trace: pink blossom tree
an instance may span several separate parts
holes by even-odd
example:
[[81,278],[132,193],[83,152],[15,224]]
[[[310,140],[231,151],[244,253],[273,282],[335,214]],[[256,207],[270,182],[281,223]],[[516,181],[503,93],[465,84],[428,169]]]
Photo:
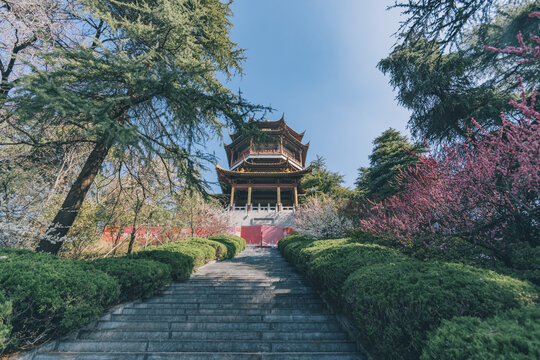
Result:
[[[439,155],[419,156],[419,163],[396,176],[397,183],[403,186],[403,192],[382,202],[374,203],[370,215],[360,221],[360,229],[380,234],[392,234],[404,244],[409,244],[427,235],[445,239],[458,236],[473,243],[490,249],[507,263],[511,263],[511,244],[525,241],[531,246],[538,246],[540,241],[540,114],[535,108],[536,88],[528,101],[522,85],[520,101],[509,101],[522,115],[513,123],[502,113],[502,124],[497,131],[489,133],[473,120],[478,132],[469,131],[466,142],[444,147]],[[502,49],[486,48],[495,51],[520,54],[522,62],[535,62],[540,60],[540,47],[533,48],[526,45],[521,34],[517,37],[521,46]],[[532,41],[540,45],[540,36],[531,36]],[[538,12],[531,17],[540,17]]]

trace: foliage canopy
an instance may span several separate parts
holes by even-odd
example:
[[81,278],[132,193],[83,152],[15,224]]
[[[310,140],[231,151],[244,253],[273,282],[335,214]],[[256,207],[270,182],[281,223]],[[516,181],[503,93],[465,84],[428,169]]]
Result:
[[[213,159],[202,148],[208,138],[222,135],[222,130],[231,125],[238,132],[247,131],[243,121],[247,114],[261,108],[248,103],[225,87],[219,78],[223,74],[227,79],[240,72],[244,53],[229,37],[231,12],[229,5],[217,0],[143,0],[136,2],[125,0],[90,0],[79,3],[77,25],[92,35],[69,47],[58,47],[42,55],[43,64],[33,66],[33,72],[21,78],[13,94],[4,103],[11,111],[10,125],[17,129],[25,129],[17,136],[29,144],[87,143],[92,150],[60,209],[39,246],[40,251],[57,252],[61,244],[58,239],[66,235],[79,211],[88,189],[106,159],[119,162],[129,153],[135,154],[140,162],[152,163],[156,159],[165,166],[167,174],[173,174],[182,181],[182,186],[204,192],[205,184],[200,175],[205,161]],[[47,138],[49,128],[55,128],[61,137]]]

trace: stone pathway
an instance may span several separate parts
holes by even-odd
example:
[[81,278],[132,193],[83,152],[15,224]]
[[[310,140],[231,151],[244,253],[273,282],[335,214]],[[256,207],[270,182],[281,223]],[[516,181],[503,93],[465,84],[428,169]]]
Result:
[[34,359],[44,360],[61,359],[119,359],[142,360],[163,359],[262,360],[279,359],[302,360],[315,359],[342,360],[363,359],[356,351],[355,343],[350,342],[333,315],[328,313],[324,304],[314,290],[303,284],[301,276],[282,258],[277,249],[248,248],[236,258],[202,267],[187,283],[172,283],[161,296],[130,303],[103,317],[94,327],[82,330],[72,339],[66,339],[57,343],[53,351],[34,355]]

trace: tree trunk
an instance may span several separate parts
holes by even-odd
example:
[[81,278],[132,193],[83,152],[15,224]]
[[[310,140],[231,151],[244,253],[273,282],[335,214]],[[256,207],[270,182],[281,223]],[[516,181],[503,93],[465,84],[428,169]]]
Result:
[[[137,200],[134,211],[134,219],[132,225],[132,232],[128,246],[127,254],[131,254],[132,252],[133,245],[135,241],[136,237],[136,228],[139,212],[142,206],[142,201],[141,201],[137,199]],[[147,227],[147,231],[148,233],[148,229]]]
[[133,245],[136,238],[136,230],[134,226],[132,229],[132,232],[128,246],[127,254],[131,254],[132,252]]
[[81,171],[76,180],[73,184],[62,205],[46,232],[44,237],[40,241],[36,251],[57,254],[61,247],[65,237],[77,216],[87,193],[110,149],[113,143],[106,136],[98,140],[98,141],[86,161]]

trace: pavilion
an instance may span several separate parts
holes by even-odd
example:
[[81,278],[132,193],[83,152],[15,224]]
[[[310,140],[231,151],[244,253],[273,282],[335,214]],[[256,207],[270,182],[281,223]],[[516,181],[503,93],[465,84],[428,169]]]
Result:
[[254,121],[257,128],[270,136],[270,141],[266,140],[265,143],[257,143],[251,138],[230,134],[232,142],[225,146],[229,167],[229,171],[216,164],[216,169],[221,187],[224,194],[229,196],[229,209],[234,210],[251,210],[255,208],[273,209],[277,211],[286,210],[294,210],[298,205],[298,198],[301,193],[300,182],[303,176],[311,172],[311,166],[305,166],[309,144],[302,143],[304,133],[299,133],[290,128],[282,117],[279,121]]

